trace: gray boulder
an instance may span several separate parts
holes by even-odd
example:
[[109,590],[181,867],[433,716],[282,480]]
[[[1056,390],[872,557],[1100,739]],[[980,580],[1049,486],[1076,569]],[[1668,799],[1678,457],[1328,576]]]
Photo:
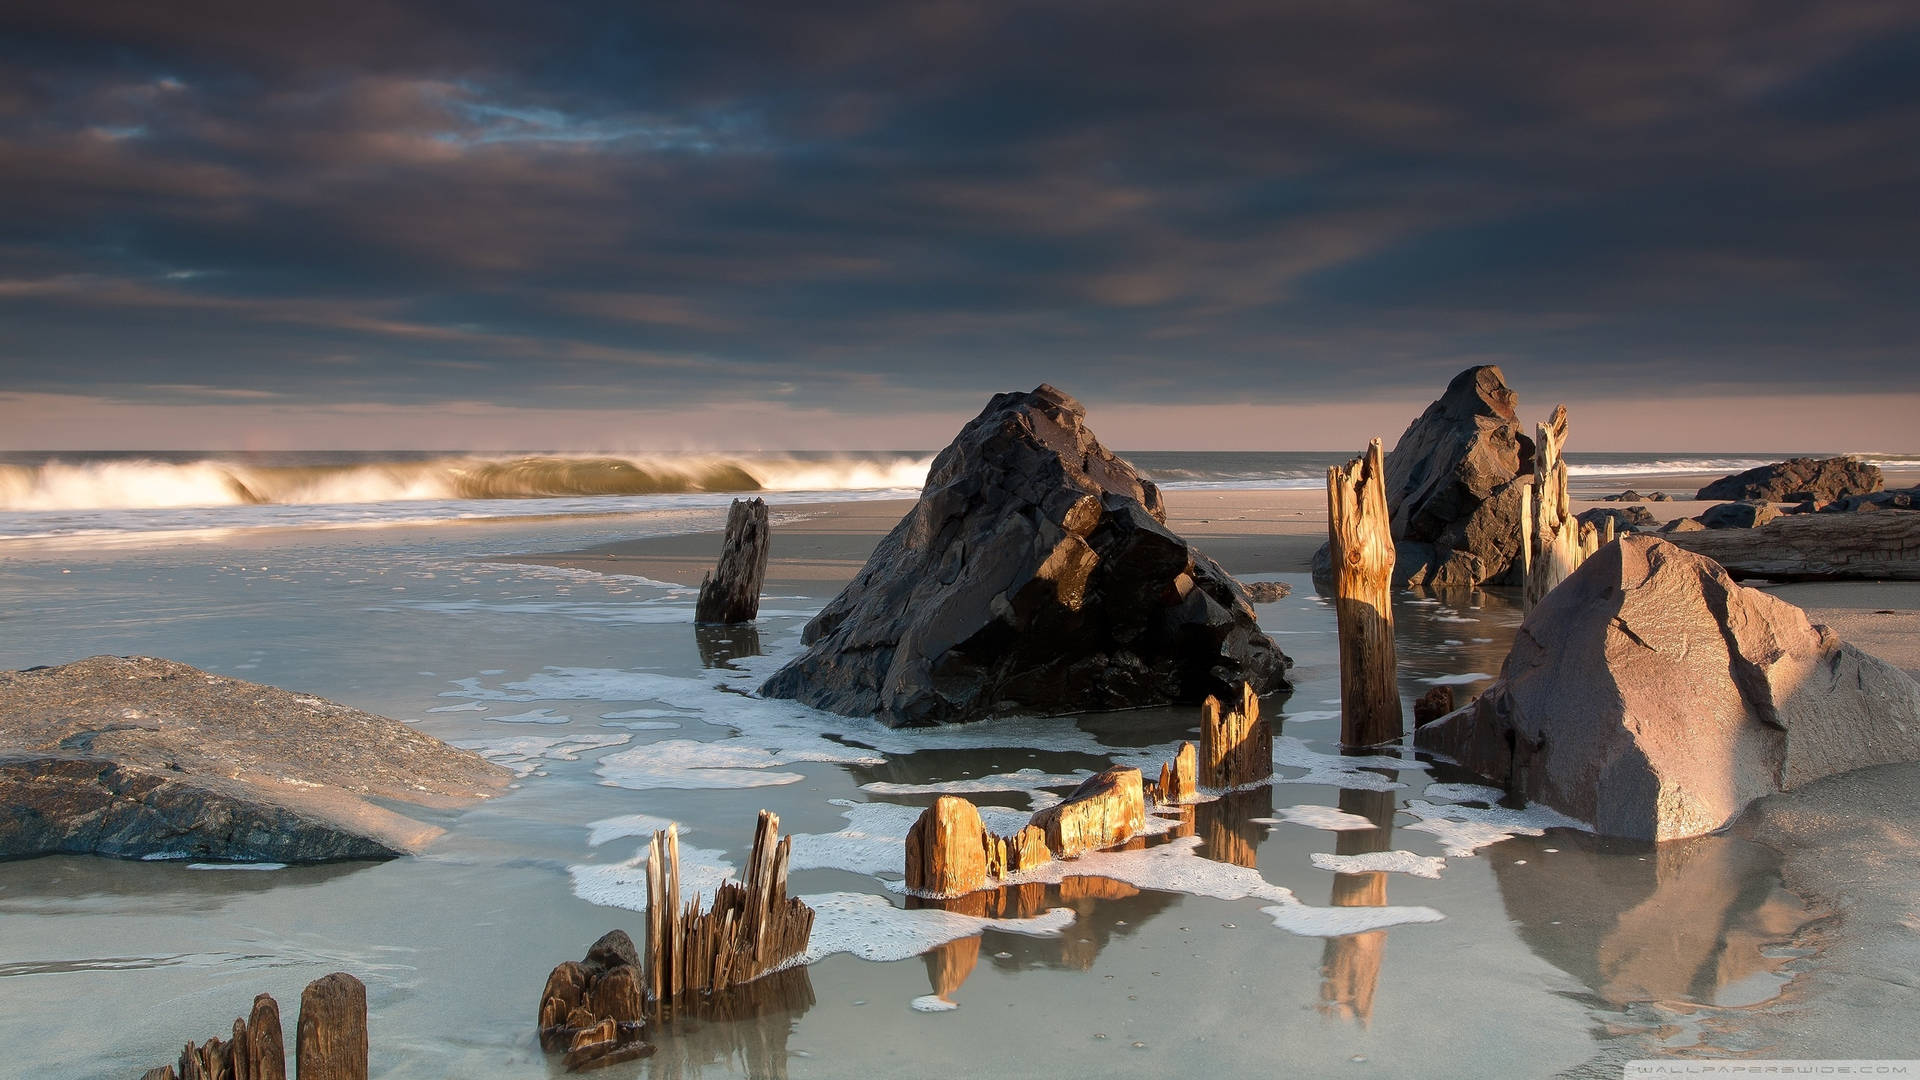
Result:
[[[1517,579],[1521,488],[1531,483],[1534,446],[1516,415],[1517,395],[1508,387],[1498,366],[1468,368],[1454,378],[1442,396],[1409,425],[1385,459],[1387,499],[1397,553],[1395,585],[1465,586],[1510,583]],[[1314,554],[1313,573],[1324,582],[1329,575],[1328,550],[1324,545]]]
[[1662,841],[1716,830],[1754,799],[1848,769],[1920,758],[1920,686],[1903,672],[1836,639],[1828,628],[1811,624],[1802,610],[1765,593],[1738,585],[1714,562],[1647,535],[1630,535],[1593,556],[1528,614],[1497,681],[1471,705],[1416,731],[1415,743],[1610,835]]
[[1259,628],[1247,598],[1232,577],[1165,527],[1161,494],[1126,461],[1107,451],[1084,424],[1084,409],[1069,396],[1045,384],[1030,393],[998,394],[934,461],[920,500],[876,549],[856,578],[804,628],[805,653],[774,674],[761,693],[848,715],[873,716],[894,727],[960,722],[1011,712],[1051,714],[1183,702],[1236,692],[1243,681],[1262,692],[1285,687],[1290,661]]
[[1824,459],[1795,458],[1724,477],[1700,489],[1695,498],[1702,501],[1760,501],[1773,502],[1832,501],[1848,495],[1877,492],[1884,486],[1880,468],[1845,457]]
[[1760,527],[1780,516],[1780,511],[1770,503],[1757,501],[1742,501],[1711,506],[1698,517],[1707,529],[1748,529]]
[[512,778],[508,771],[391,720],[306,695],[220,676],[166,659],[100,656],[52,668],[0,673],[0,860],[61,852],[297,863],[387,857],[420,850],[444,830],[391,809],[383,801],[446,810],[502,791]]
[[1680,532],[1698,532],[1707,530],[1707,526],[1695,518],[1675,518],[1660,526],[1658,531],[1664,534],[1668,534]]

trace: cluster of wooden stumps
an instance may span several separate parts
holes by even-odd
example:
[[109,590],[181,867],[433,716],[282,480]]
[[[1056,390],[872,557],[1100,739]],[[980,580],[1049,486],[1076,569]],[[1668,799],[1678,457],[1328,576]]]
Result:
[[736,988],[791,965],[806,952],[815,912],[799,899],[785,895],[792,838],[780,839],[776,814],[760,812],[745,884],[727,881],[718,888],[711,907],[703,911],[699,895],[681,904],[677,827],[656,832],[651,841],[647,871],[648,903],[644,949],[637,951],[625,932],[615,930],[593,945],[583,962],[564,962],[553,970],[541,995],[537,1024],[543,1049],[564,1054],[563,1065],[576,1072],[653,1054],[647,1027],[667,1023],[679,1012],[725,1010],[718,1002]]
[[311,983],[303,991],[296,1033],[295,1072],[288,1072],[279,1005],[270,994],[257,995],[248,1016],[235,1019],[230,1040],[213,1037],[200,1044],[186,1043],[177,1064],[148,1070],[142,1080],[286,1080],[290,1075],[302,1080],[366,1080],[370,1072],[365,985],[347,973],[333,973]]
[[998,836],[985,827],[976,807],[963,797],[941,796],[919,816],[906,838],[905,880],[908,890],[923,897],[954,897],[973,892],[1045,862],[1123,845],[1145,832],[1147,804],[1177,804],[1190,801],[1203,786],[1224,791],[1262,782],[1272,775],[1272,734],[1250,687],[1243,687],[1240,701],[1230,708],[1211,697],[1202,706],[1201,743],[1184,742],[1172,761],[1164,765],[1158,782],[1146,781],[1135,767],[1115,766],[1086,779],[1066,800],[1035,813],[1026,826],[1009,836]]

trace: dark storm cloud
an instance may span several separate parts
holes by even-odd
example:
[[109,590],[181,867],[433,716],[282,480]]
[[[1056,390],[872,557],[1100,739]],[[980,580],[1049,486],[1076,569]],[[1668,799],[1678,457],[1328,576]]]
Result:
[[968,397],[1046,376],[1089,395],[1190,400],[1291,400],[1429,390],[1461,364],[1491,360],[1592,387],[1646,375],[1668,392],[1741,384],[1760,391],[1915,387],[1920,183],[1920,14],[1908,3],[1445,4],[618,4],[25,4],[0,15],[0,366],[9,389],[178,397],[224,390],[319,402],[472,398],[554,405],[694,401],[791,382],[795,402],[855,409]]

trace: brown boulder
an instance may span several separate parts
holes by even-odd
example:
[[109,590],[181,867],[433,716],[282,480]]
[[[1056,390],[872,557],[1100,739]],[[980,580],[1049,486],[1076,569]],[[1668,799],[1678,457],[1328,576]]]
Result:
[[1920,759],[1920,685],[1892,666],[1839,641],[1793,605],[1735,583],[1718,564],[1650,536],[1631,535],[1591,557],[1527,615],[1498,679],[1472,706],[1416,731],[1416,743],[1611,835],[1664,841],[1719,829],[1753,799],[1834,773],[1880,763]]

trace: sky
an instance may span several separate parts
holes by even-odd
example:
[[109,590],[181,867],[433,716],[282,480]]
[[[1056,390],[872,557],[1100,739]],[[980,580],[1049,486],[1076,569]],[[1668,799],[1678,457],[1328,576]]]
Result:
[[1573,449],[1920,449],[1920,5],[1891,2],[1405,2],[821,3],[300,3],[17,0],[0,8],[0,448],[922,448],[938,446],[993,393],[1049,381],[1084,400],[1103,440],[1125,448],[1323,449],[1392,436],[1463,367],[1499,363],[1530,414],[1569,404]]

